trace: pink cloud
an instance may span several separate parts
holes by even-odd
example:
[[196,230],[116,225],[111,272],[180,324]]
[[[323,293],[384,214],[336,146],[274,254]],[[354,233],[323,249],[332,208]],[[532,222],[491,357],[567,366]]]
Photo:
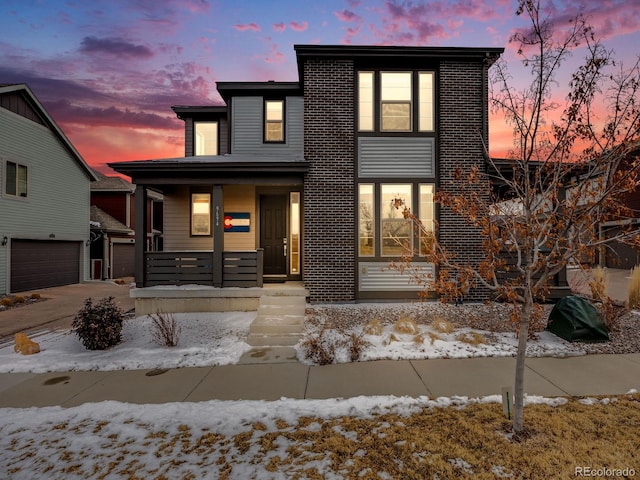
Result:
[[293,21],[289,24],[292,30],[300,32],[307,30],[308,26],[308,22],[304,21],[300,22]]
[[239,31],[253,31],[257,32],[261,31],[261,29],[259,25],[253,22],[252,23],[246,24],[235,24],[233,28]]
[[339,20],[343,22],[353,22],[360,21],[361,17],[352,11],[345,9],[346,10],[338,11],[334,12],[334,13],[338,19]]
[[272,25],[273,29],[277,32],[282,32],[286,30],[286,26],[284,22],[280,22],[282,23],[274,24]]
[[278,45],[274,43],[270,47],[270,52],[264,57],[264,61],[267,63],[280,64],[285,62],[286,58],[283,53],[279,51]]

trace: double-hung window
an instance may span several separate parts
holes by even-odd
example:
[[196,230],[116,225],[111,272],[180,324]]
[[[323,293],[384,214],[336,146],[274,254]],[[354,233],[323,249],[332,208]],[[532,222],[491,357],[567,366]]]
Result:
[[195,155],[218,155],[218,122],[195,122],[194,126],[195,148]]
[[28,167],[11,161],[7,161],[5,168],[5,194],[8,195],[26,198],[28,195]]
[[264,128],[264,139],[265,143],[283,143],[285,139],[284,120],[284,100],[266,100],[264,105],[264,117],[265,121]]
[[211,227],[211,193],[191,193],[191,236],[211,236],[212,232]]

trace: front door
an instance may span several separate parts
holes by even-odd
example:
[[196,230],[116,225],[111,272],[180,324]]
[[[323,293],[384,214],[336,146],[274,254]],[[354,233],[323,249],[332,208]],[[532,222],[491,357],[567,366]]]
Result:
[[260,195],[260,245],[264,252],[264,274],[268,276],[283,277],[285,280],[287,273],[287,227],[286,216],[288,201],[288,196],[280,194],[275,195]]

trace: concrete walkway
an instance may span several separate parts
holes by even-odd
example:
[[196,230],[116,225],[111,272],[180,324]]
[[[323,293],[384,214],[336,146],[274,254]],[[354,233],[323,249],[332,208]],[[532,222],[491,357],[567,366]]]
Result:
[[90,297],[96,300],[106,297],[113,296],[116,304],[126,312],[134,308],[134,299],[130,298],[130,284],[128,280],[123,286],[110,281],[89,281],[83,283],[31,291],[27,293],[39,293],[44,300],[35,303],[6,310],[0,312],[0,341],[12,340],[14,335],[19,332],[30,334],[39,331],[46,330],[69,329],[76,314],[83,307],[85,299]]
[[[471,359],[447,359],[361,362],[324,366],[308,366],[296,362],[244,364],[229,366],[152,370],[97,372],[61,372],[41,374],[0,374],[0,407],[76,406],[84,403],[110,400],[142,404],[155,404],[171,402],[195,402],[211,400],[276,400],[284,397],[298,399],[320,399],[378,395],[446,397],[459,396],[479,397],[500,394],[501,387],[513,385],[515,358],[475,358]],[[640,353],[621,355],[597,355],[563,358],[531,358],[526,361],[525,390],[529,395],[556,396],[622,395],[633,389],[640,390]]]

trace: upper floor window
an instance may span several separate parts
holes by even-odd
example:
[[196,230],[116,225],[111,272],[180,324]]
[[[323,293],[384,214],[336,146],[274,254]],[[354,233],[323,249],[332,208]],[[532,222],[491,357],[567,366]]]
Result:
[[28,170],[26,166],[15,163],[16,162],[7,161],[5,171],[5,194],[14,196],[27,197],[28,191]]
[[358,130],[364,132],[368,131],[393,132],[434,132],[434,72],[396,72],[384,71],[380,72],[366,71],[359,71],[358,76]]
[[218,122],[197,122],[194,124],[195,150],[195,155],[218,155]]
[[264,142],[284,142],[284,100],[265,100],[265,109]]

